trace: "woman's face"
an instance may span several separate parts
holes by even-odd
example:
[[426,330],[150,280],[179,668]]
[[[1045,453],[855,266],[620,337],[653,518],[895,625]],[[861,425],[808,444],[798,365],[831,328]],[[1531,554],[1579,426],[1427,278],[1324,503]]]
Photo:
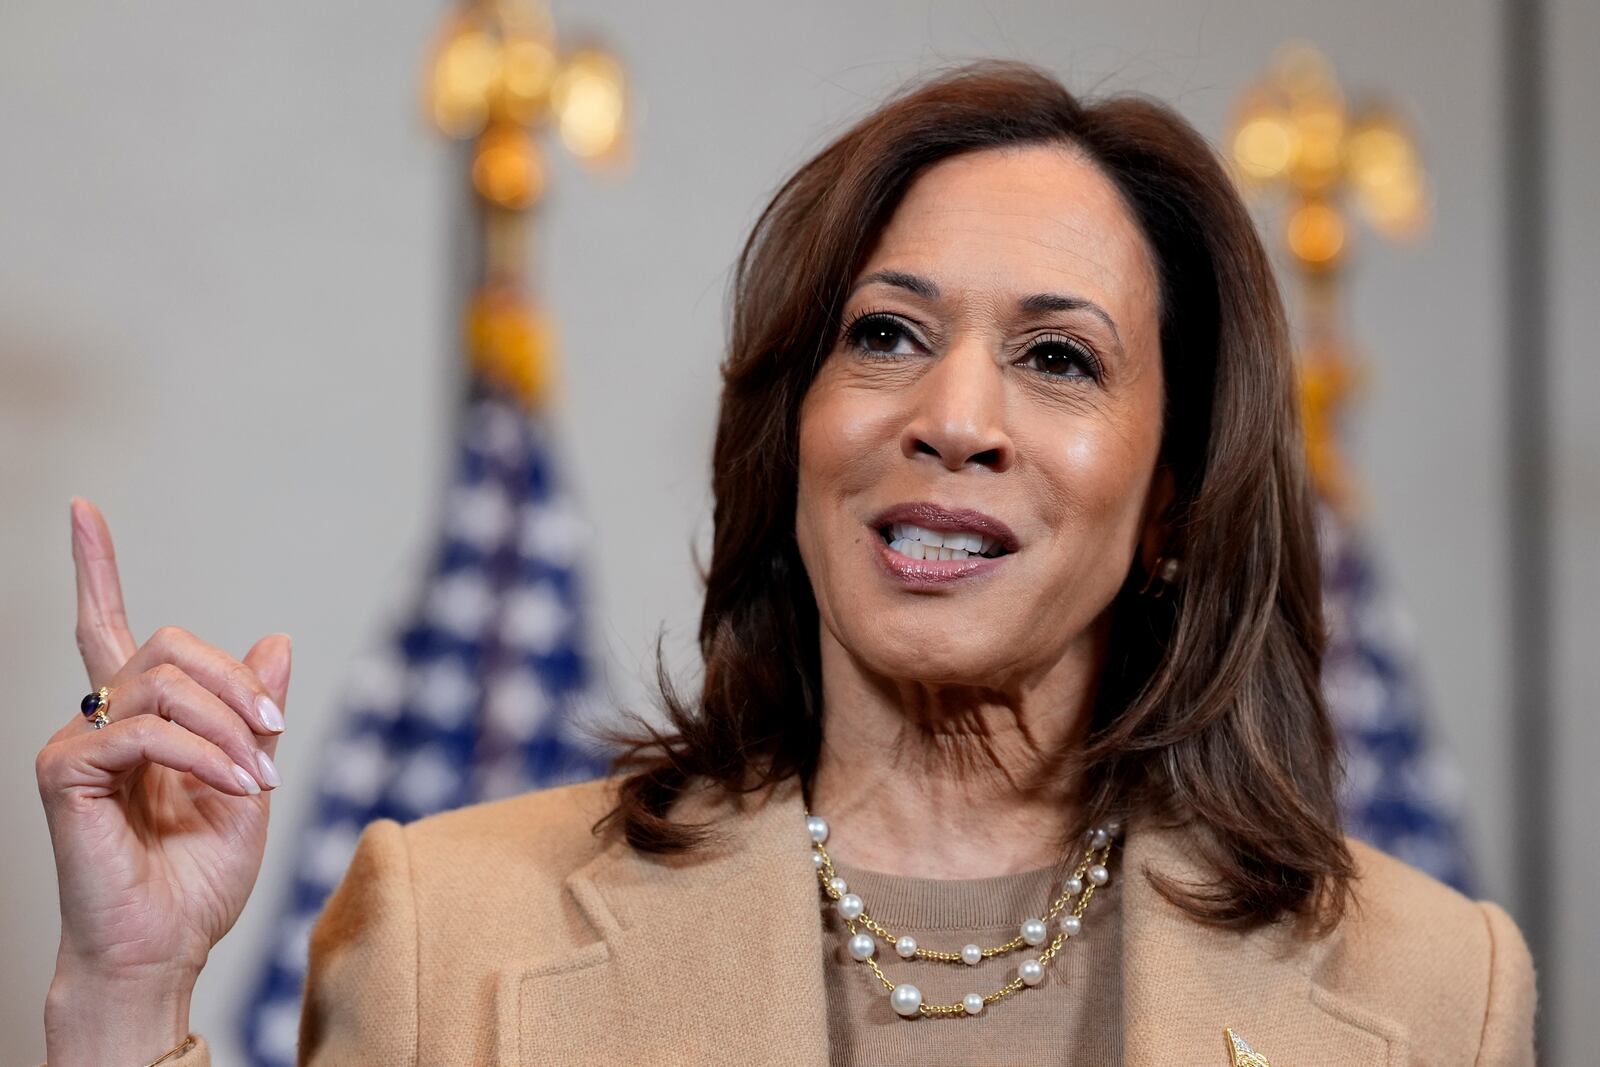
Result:
[[916,178],[868,258],[843,307],[844,328],[801,406],[796,533],[826,633],[868,670],[896,679],[1009,688],[1043,677],[1075,651],[1098,657],[1101,618],[1124,581],[1142,539],[1151,564],[1169,478],[1157,475],[1163,396],[1156,272],[1144,236],[1108,178],[1074,150],[1056,145],[975,152],[940,162]]

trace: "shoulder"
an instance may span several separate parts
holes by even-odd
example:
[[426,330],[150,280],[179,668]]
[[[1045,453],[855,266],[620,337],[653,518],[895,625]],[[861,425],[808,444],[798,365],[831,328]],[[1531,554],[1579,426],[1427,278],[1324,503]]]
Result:
[[616,778],[602,778],[469,805],[403,824],[384,817],[365,826],[347,870],[321,918],[324,929],[333,924],[330,914],[348,911],[358,917],[382,904],[384,912],[402,914],[419,929],[477,923],[505,907],[526,926],[549,914],[568,877],[608,848],[608,841],[595,833],[595,825],[614,804]]
[[1362,842],[1351,839],[1348,843],[1355,863],[1352,902],[1340,927],[1342,951],[1363,960],[1380,959],[1391,965],[1396,982],[1415,978],[1414,967],[1436,974],[1437,965],[1453,958],[1485,963],[1496,948],[1509,952],[1526,949],[1514,924],[1496,904],[1474,900],[1418,870]]
[[315,939],[331,944],[358,941],[384,946],[384,956],[405,950],[410,966],[448,962],[462,973],[491,969],[511,954],[536,954],[592,939],[592,934],[566,889],[569,877],[616,843],[593,830],[613,804],[615,779],[604,778],[479,803],[402,824],[390,819],[375,820],[364,829],[346,874],[321,915]]
[[482,802],[421,818],[403,826],[409,847],[421,860],[449,862],[459,858],[516,863],[535,857],[545,867],[584,862],[598,847],[593,827],[615,804],[615,778],[605,778],[531,791],[500,799]]
[[[1352,840],[1349,844],[1356,866],[1352,900],[1324,963],[1321,981],[1379,1015],[1404,1014],[1415,1051],[1459,1048],[1470,1063],[1524,1063],[1520,1050],[1530,1051],[1535,979],[1530,954],[1516,925],[1498,905],[1472,899],[1368,845]],[[1481,1021],[1481,1027],[1462,1024],[1466,1020]]]
[[607,847],[592,827],[611,808],[612,779],[602,779],[472,805],[405,824],[379,818],[365,827],[344,877],[324,907],[312,932],[299,1040],[305,1064],[440,1062],[427,1044],[432,1039],[422,1019],[447,1017],[460,1021],[450,1037],[466,1049],[493,1040],[487,1029],[496,1013],[494,976],[510,960],[534,958],[593,940],[585,919],[564,891],[568,877]]
[[419,888],[434,883],[455,884],[467,877],[480,884],[514,879],[524,893],[537,886],[559,886],[571,872],[591,861],[607,844],[593,830],[615,803],[615,778],[604,778],[490,800],[422,818],[401,827],[413,877]]
[[474,943],[491,931],[545,933],[571,911],[564,889],[570,875],[591,862],[615,842],[594,832],[595,825],[613,805],[615,779],[604,778],[477,803],[403,824],[388,818],[373,821],[364,828],[346,874],[324,911],[320,925],[327,930],[335,924],[329,914],[365,915],[376,909],[403,916],[421,939],[461,938]]

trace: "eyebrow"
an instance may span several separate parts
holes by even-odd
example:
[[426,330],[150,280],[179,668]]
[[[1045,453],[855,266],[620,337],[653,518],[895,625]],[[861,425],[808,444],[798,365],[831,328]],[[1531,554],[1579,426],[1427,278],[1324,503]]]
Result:
[[[1104,308],[1092,301],[1082,297],[1046,292],[1023,297],[1018,303],[1019,310],[1025,313],[1036,314],[1051,312],[1087,312],[1102,320],[1120,346],[1121,340],[1115,321]],[[892,270],[880,270],[864,275],[851,290],[851,295],[868,284],[879,283],[902,289],[931,302],[940,299],[939,287],[929,279],[907,272]]]

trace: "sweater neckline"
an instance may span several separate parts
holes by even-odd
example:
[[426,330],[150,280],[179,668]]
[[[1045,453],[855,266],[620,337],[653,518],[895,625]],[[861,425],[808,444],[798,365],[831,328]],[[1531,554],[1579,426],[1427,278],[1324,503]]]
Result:
[[941,879],[887,874],[833,861],[834,872],[847,881],[850,891],[862,897],[873,917],[890,926],[922,930],[971,930],[1017,926],[1026,919],[1041,917],[1059,893],[1070,870],[1059,864],[1016,873],[966,879]]

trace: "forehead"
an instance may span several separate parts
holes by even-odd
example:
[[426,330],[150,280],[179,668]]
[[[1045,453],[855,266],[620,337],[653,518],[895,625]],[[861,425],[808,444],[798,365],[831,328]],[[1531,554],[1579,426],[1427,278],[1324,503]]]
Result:
[[1128,326],[1156,316],[1155,270],[1146,240],[1115,186],[1099,167],[1076,150],[1066,145],[1030,145],[972,152],[940,161],[915,179],[876,242],[863,271],[888,267],[929,273],[942,289],[1024,293],[1061,289],[1097,301]]

